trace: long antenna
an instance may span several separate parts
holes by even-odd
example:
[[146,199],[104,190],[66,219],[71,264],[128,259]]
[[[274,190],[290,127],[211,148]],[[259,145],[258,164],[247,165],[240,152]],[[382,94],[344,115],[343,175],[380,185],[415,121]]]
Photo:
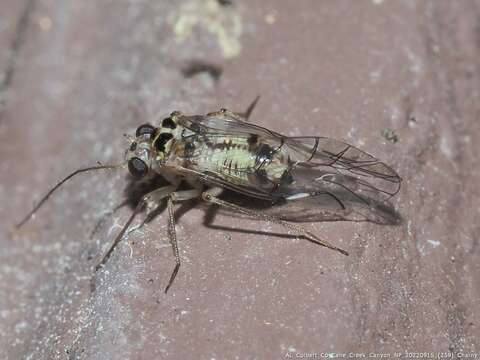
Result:
[[76,175],[82,173],[87,172],[104,169],[117,169],[125,167],[125,164],[119,164],[115,165],[99,165],[81,169],[79,169],[70,174],[62,180],[55,185],[38,203],[25,217],[25,218],[16,225],[17,229],[21,227],[28,221],[29,221],[38,210],[58,188],[62,185],[67,181]]

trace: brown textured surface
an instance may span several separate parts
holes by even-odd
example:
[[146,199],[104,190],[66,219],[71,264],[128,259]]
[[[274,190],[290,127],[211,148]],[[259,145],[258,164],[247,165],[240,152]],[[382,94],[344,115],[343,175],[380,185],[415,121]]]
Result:
[[[479,1],[243,1],[215,10],[216,1],[74,1],[33,0],[2,2],[0,16],[0,91],[1,217],[0,260],[0,357],[38,359],[283,358],[287,352],[334,352],[451,351],[455,353],[480,351],[480,289],[478,179],[479,104],[480,8]],[[126,206],[103,222],[91,240],[89,235],[99,219],[122,200],[127,178],[121,173],[96,174],[75,179],[59,192],[22,231],[13,231],[13,225],[58,178],[80,166],[122,159],[125,143],[121,135],[159,114],[175,110],[202,113],[225,107],[241,111],[259,93],[262,97],[252,121],[289,135],[314,134],[342,138],[391,163],[404,179],[404,187],[394,201],[406,221],[399,228],[349,223],[308,225],[318,234],[351,252],[348,258],[305,241],[269,235],[284,230],[261,222],[217,216],[214,223],[229,228],[217,230],[204,226],[205,212],[199,207],[182,214],[177,227],[184,264],[169,294],[162,294],[174,262],[167,239],[164,213],[122,242],[97,278],[97,292],[90,294],[89,284],[93,263],[132,211]],[[179,39],[179,14],[197,17],[210,6],[213,13],[205,14],[182,43]],[[384,139],[385,128],[395,131],[397,143]],[[194,73],[206,64],[214,65],[213,71]],[[234,231],[249,228],[260,233]]]

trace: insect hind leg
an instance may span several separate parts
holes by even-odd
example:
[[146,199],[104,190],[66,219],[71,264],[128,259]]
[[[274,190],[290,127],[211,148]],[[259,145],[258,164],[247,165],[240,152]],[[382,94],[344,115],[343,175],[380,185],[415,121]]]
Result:
[[244,113],[239,113],[237,114],[243,118],[243,121],[248,122],[250,116],[257,104],[260,98],[260,97],[258,94],[257,96],[248,107]]
[[261,96],[257,96],[244,112],[233,112],[225,108],[220,109],[220,111],[207,114],[208,115],[215,116],[219,116],[226,115],[240,122],[248,122],[250,116],[257,104]]
[[259,219],[272,222],[283,226],[288,229],[292,230],[298,234],[313,242],[339,252],[348,256],[348,252],[335,246],[311,233],[301,226],[286,221],[274,216],[262,213],[258,211],[247,209],[232,203],[222,200],[218,198],[222,190],[221,188],[212,188],[202,193],[202,199],[209,203],[218,205],[243,214]]

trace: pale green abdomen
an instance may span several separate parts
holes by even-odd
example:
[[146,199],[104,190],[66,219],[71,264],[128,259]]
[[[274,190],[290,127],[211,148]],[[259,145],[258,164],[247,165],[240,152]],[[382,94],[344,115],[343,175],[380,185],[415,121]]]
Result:
[[267,182],[271,184],[277,183],[287,168],[287,164],[282,163],[281,157],[274,155],[266,161],[259,159],[258,153],[250,148],[246,142],[243,143],[238,141],[221,147],[218,143],[215,145],[205,145],[197,148],[197,155],[192,166],[196,170],[201,172],[206,171],[213,172],[218,177],[238,185],[246,186],[256,184],[260,182]]

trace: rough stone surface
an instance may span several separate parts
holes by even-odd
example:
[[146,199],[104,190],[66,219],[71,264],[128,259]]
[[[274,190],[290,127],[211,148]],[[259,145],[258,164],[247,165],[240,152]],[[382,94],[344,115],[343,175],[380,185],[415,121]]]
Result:
[[[284,358],[286,354],[425,351],[461,353],[480,352],[479,170],[480,12],[480,1],[355,1],[279,0],[218,2],[214,0],[146,1],[3,0],[0,6],[0,340],[0,358],[5,359],[207,359]],[[352,253],[348,258],[300,239],[274,236],[285,231],[271,224],[220,215],[207,227],[202,206],[182,207],[177,228],[183,265],[169,294],[162,293],[175,262],[167,238],[165,212],[124,240],[96,277],[96,292],[89,289],[93,266],[133,209],[126,205],[110,216],[104,216],[124,199],[128,178],[123,172],[94,173],[73,179],[40,210],[35,219],[17,231],[14,226],[40,196],[62,176],[82,166],[121,161],[125,145],[123,133],[132,133],[138,125],[176,109],[189,113],[204,113],[223,107],[242,111],[257,94],[262,95],[251,121],[289,135],[322,135],[346,140],[393,165],[404,179],[403,188],[394,201],[405,221],[401,226],[391,227],[346,222],[309,224],[309,229]]]

